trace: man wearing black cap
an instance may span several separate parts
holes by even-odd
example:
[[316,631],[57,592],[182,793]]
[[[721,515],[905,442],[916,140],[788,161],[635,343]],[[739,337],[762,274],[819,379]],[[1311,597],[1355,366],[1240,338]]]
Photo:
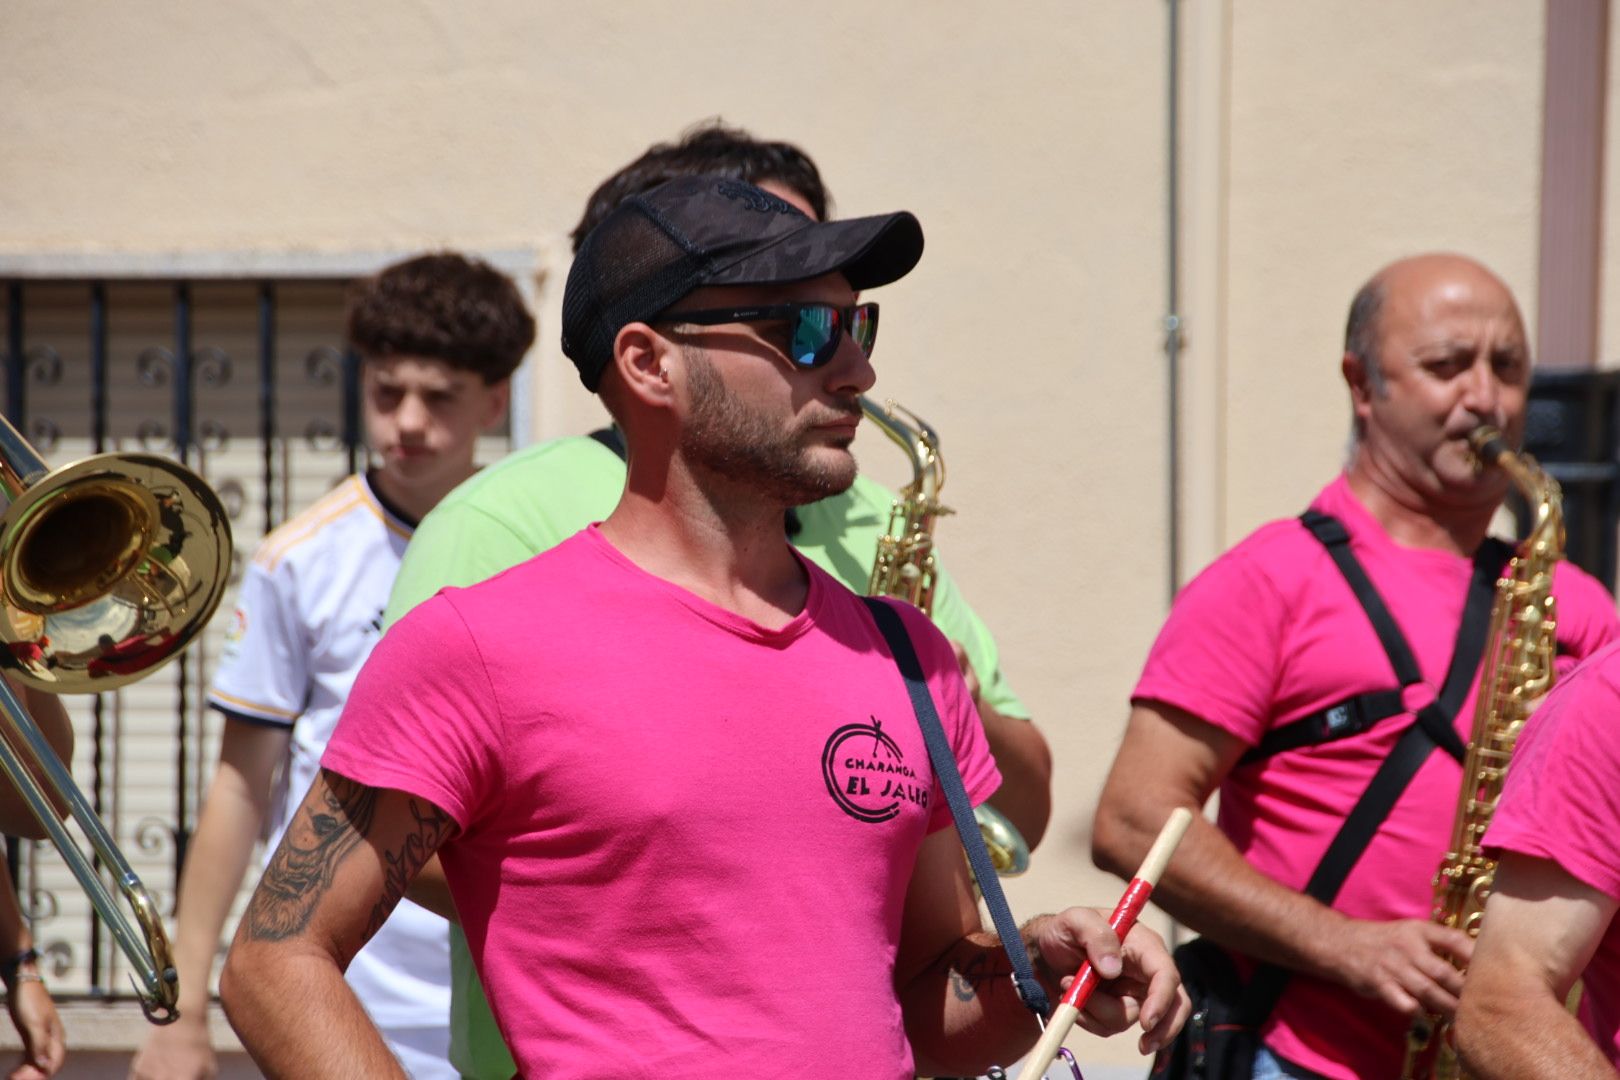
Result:
[[[564,297],[564,348],[619,422],[630,448],[626,493],[608,519],[534,559],[471,589],[445,591],[398,622],[362,673],[314,783],[247,910],[221,980],[225,1007],[254,1058],[272,1075],[399,1075],[337,971],[437,851],[498,1019],[526,1076],[819,1076],[854,1066],[863,1078],[974,1071],[1018,1057],[1038,1033],[1012,992],[995,935],[983,933],[964,864],[905,687],[862,600],[793,552],[780,528],[784,510],[849,485],[859,395],[870,388],[878,308],[855,294],[904,276],[922,254],[921,228],[909,213],[819,224],[757,187],[710,177],[674,181],[625,203],[584,242]],[[1148,1051],[1171,1037],[1187,1011],[1162,941],[1137,929],[1120,946],[1097,911],[1070,909],[1024,928],[1038,970],[1053,986],[1086,955],[1112,982],[1082,1022],[1106,1033],[1140,1020]],[[983,800],[998,780],[949,643],[915,610],[899,605],[973,801]]]
[[[525,561],[611,514],[625,486],[624,442],[611,427],[588,434],[564,436],[531,444],[484,468],[436,506],[415,532],[405,553],[384,618],[385,629],[444,587],[472,585]],[[1002,781],[988,803],[1014,823],[1033,850],[1046,832],[1051,809],[1051,755],[1045,740],[1003,669],[998,644],[941,559],[936,565],[931,611],[934,623],[953,641]],[[813,160],[799,147],[710,121],[689,128],[677,141],[656,144],[604,180],[588,198],[582,216],[569,235],[575,252],[594,228],[626,198],[682,176],[710,175],[748,182],[783,198],[815,220],[828,220],[831,197]],[[831,497],[789,510],[784,523],[793,547],[852,590],[867,591],[880,540],[889,533],[896,495],[867,475],[858,475],[855,484]],[[510,1080],[517,1073],[478,981],[458,925],[451,930],[451,1060],[466,1080]],[[457,921],[437,860],[429,860],[407,896]]]

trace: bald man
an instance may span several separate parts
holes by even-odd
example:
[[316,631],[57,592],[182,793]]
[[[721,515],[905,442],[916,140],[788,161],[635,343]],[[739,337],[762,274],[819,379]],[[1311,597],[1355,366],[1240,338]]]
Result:
[[[1430,922],[1431,880],[1449,843],[1492,589],[1509,549],[1486,532],[1509,486],[1500,470],[1479,470],[1465,437],[1480,424],[1495,425],[1515,447],[1522,437],[1531,361],[1522,319],[1509,288],[1483,265],[1456,254],[1429,254],[1402,260],[1378,272],[1352,300],[1341,367],[1353,414],[1353,444],[1346,470],[1320,492],[1305,515],[1266,524],[1218,559],[1181,592],[1135,690],[1126,734],[1102,794],[1093,835],[1097,865],[1128,877],[1174,806],[1200,807],[1219,789],[1219,821],[1196,820],[1153,898],[1206,939],[1196,947],[1230,956],[1250,996],[1236,995],[1260,1042],[1252,1076],[1348,1079],[1400,1075],[1407,1026],[1421,1013],[1452,1017],[1471,950],[1469,937]],[[1620,635],[1612,602],[1600,583],[1566,563],[1555,577],[1561,666],[1568,666]],[[1381,633],[1372,614],[1381,606],[1388,616]]]

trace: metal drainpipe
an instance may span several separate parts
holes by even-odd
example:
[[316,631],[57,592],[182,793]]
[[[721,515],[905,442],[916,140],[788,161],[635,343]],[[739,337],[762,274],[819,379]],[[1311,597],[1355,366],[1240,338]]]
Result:
[[[1179,307],[1179,0],[1168,0],[1167,35],[1166,137],[1167,143],[1166,176],[1166,205],[1167,229],[1166,260],[1167,310],[1163,320],[1164,346],[1167,363],[1167,420],[1168,556],[1167,607],[1173,602],[1181,579],[1180,552],[1181,534],[1180,501],[1179,406],[1180,356],[1182,344],[1182,325]],[[1173,951],[1185,938],[1180,922],[1172,919],[1169,924],[1168,945]]]
[[1167,312],[1163,320],[1165,354],[1167,359],[1168,461],[1168,580],[1167,603],[1173,600],[1181,580],[1180,461],[1179,445],[1180,425],[1179,393],[1182,323],[1179,311],[1179,18],[1180,0],[1168,0],[1166,213],[1167,217]]

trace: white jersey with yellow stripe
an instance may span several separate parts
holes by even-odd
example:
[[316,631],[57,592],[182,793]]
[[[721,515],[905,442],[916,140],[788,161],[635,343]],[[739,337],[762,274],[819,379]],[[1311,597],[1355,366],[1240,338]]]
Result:
[[[274,850],[289,817],[308,789],[356,677],[381,634],[382,617],[412,526],[387,509],[363,476],[354,475],[275,530],[261,544],[244,575],[220,663],[209,694],[209,703],[236,721],[290,728],[289,752],[267,826],[268,851]],[[405,900],[371,943],[355,958],[347,977],[379,1027],[429,1027],[447,1024],[449,979],[446,923]]]

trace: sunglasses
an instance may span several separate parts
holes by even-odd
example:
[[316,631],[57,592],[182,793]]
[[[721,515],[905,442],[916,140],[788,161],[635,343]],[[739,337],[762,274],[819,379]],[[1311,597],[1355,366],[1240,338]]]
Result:
[[878,303],[869,302],[843,307],[817,301],[761,306],[674,312],[655,321],[662,323],[689,323],[697,325],[719,325],[728,323],[784,320],[789,322],[788,355],[795,367],[806,370],[819,368],[831,361],[836,354],[844,334],[848,335],[869,359],[875,342],[878,320]]

